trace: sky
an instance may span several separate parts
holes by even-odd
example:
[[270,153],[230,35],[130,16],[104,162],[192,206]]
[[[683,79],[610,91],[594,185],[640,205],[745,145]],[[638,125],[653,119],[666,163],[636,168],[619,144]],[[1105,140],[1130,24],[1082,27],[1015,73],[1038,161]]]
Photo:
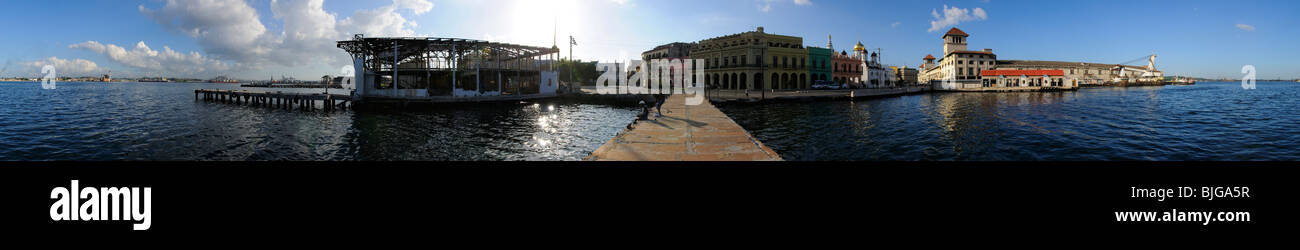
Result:
[[[969,34],[969,50],[992,49],[999,59],[1077,61],[1100,63],[1122,63],[1157,53],[1156,67],[1169,75],[1240,78],[1243,65],[1254,65],[1261,79],[1300,78],[1300,63],[1293,57],[1300,54],[1300,4],[1295,1],[1207,1],[1089,0],[1085,1],[939,0],[879,1],[781,0],[206,0],[89,0],[81,1],[5,1],[0,16],[9,34],[0,41],[0,77],[36,77],[44,65],[55,65],[60,76],[112,74],[119,77],[178,77],[209,78],[224,75],[252,81],[284,76],[308,79],[337,74],[352,61],[335,43],[359,33],[368,36],[426,36],[477,39],[548,47],[557,40],[563,55],[585,60],[626,60],[663,43],[696,41],[765,27],[765,32],[802,37],[805,46],[825,47],[831,34],[836,50],[847,50],[860,41],[869,48],[880,49],[884,63],[917,67],[926,54],[942,54],[942,33],[955,26]],[[566,41],[571,35],[577,43],[571,52]]]

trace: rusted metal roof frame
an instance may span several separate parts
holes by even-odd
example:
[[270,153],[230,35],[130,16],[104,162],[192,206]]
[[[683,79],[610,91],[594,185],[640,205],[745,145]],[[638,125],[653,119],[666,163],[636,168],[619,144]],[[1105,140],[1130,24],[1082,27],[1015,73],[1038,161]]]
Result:
[[488,49],[496,53],[504,52],[500,60],[508,60],[545,55],[559,52],[558,49],[542,47],[493,42],[469,39],[424,37],[365,37],[359,39],[339,41],[337,47],[342,49],[354,55],[361,54],[368,54],[383,57],[391,57],[393,46],[398,45],[399,61],[408,57],[421,54],[430,51],[440,51],[453,52],[453,45],[456,53],[461,53],[477,50]]

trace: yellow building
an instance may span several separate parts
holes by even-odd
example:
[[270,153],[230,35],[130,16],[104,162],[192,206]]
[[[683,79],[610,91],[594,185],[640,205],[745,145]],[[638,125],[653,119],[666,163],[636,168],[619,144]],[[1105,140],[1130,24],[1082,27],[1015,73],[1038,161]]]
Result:
[[692,59],[705,59],[705,84],[722,89],[765,89],[807,88],[810,84],[808,52],[803,46],[801,37],[771,34],[765,33],[762,26],[753,31],[702,40],[690,54]]

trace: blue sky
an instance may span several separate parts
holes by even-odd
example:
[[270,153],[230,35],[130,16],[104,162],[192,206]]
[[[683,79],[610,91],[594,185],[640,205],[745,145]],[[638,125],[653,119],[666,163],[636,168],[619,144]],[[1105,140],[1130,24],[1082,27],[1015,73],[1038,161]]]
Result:
[[825,46],[827,33],[833,35],[837,51],[849,48],[859,40],[871,48],[881,48],[886,63],[916,67],[925,55],[941,53],[941,34],[954,25],[970,34],[970,49],[992,48],[1000,59],[1060,60],[1111,63],[1128,61],[1152,53],[1158,54],[1157,67],[1167,74],[1239,78],[1242,65],[1255,65],[1261,78],[1300,78],[1300,64],[1285,57],[1300,55],[1300,18],[1293,14],[1300,9],[1296,1],[1027,1],[993,0],[931,1],[728,0],[708,1],[686,0],[409,0],[387,1],[292,0],[142,1],[15,1],[0,9],[0,22],[6,23],[10,36],[0,40],[0,59],[5,63],[0,76],[34,76],[39,64],[58,64],[61,75],[96,74],[111,71],[118,76],[181,76],[206,78],[222,74],[255,80],[284,75],[310,79],[336,72],[350,61],[332,42],[354,34],[452,37],[482,39],[543,46],[551,44],[553,29],[558,31],[564,55],[569,53],[564,43],[568,35],[576,37],[575,57],[587,60],[611,60],[632,57],[662,42],[691,41],[752,30],[763,25],[767,32],[804,37],[805,46]]

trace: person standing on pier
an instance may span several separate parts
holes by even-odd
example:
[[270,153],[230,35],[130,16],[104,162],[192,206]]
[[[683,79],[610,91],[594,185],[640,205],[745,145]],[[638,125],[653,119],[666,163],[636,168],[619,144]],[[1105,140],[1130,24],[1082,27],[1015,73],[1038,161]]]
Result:
[[667,96],[666,94],[654,94],[656,111],[657,111],[656,117],[662,117],[663,115],[662,109],[662,105],[666,102]]

